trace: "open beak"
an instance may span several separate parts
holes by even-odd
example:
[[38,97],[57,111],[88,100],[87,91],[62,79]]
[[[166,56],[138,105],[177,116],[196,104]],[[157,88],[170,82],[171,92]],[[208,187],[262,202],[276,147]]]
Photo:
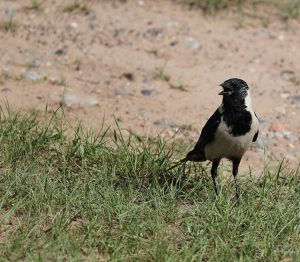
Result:
[[231,95],[233,92],[233,91],[229,89],[225,89],[226,88],[222,85],[224,84],[219,85],[224,88],[224,90],[219,93],[218,95],[227,96]]
[[233,92],[234,91],[228,90],[224,90],[219,93],[218,94],[218,95],[227,96],[231,95]]

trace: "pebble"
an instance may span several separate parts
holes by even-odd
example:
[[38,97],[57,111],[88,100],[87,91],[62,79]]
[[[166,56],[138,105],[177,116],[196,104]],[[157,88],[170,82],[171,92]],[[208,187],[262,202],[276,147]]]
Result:
[[282,133],[284,138],[291,141],[296,141],[299,139],[289,131],[283,131]]
[[99,101],[97,99],[93,98],[86,98],[83,100],[83,104],[89,106],[97,106],[99,105]]
[[72,28],[78,28],[78,23],[76,22],[71,22],[70,25]]
[[281,75],[283,79],[288,80],[289,80],[293,77],[295,76],[295,72],[293,70],[287,69],[285,69],[281,71],[280,75]]
[[59,48],[61,49],[57,49],[54,53],[54,54],[59,55],[61,55],[66,54],[66,50],[63,48]]
[[28,71],[24,73],[23,76],[28,79],[35,81],[41,80],[43,78],[36,72],[32,71]]
[[167,120],[163,118],[161,119],[159,119],[153,122],[154,125],[165,126],[169,126],[173,128],[176,128],[177,126],[176,122],[172,120]]
[[264,118],[260,118],[258,120],[260,125],[261,124],[267,124],[268,122],[268,120]]
[[151,28],[147,29],[143,29],[139,32],[143,35],[144,38],[153,37],[161,38],[164,34],[164,30],[161,28]]
[[186,40],[186,44],[188,48],[193,49],[195,50],[199,48],[200,45],[197,40],[196,40],[192,37],[188,37]]
[[42,65],[42,61],[40,60],[34,60],[30,63],[30,67],[36,68],[41,66]]
[[115,95],[118,96],[123,96],[132,94],[130,92],[129,83],[128,83],[124,85],[123,85],[115,91]]
[[288,98],[295,101],[299,101],[300,103],[300,95],[295,95],[293,96],[289,96]]
[[176,40],[175,40],[170,42],[170,46],[174,46],[178,44],[180,42]]
[[289,93],[284,92],[280,94],[280,97],[285,99],[288,98],[289,98]]
[[148,89],[145,89],[141,91],[142,95],[146,96],[150,96],[151,95],[153,91]]
[[139,6],[144,6],[145,4],[146,3],[142,0],[138,0],[137,3]]
[[138,109],[138,115],[143,116],[147,113],[147,110],[143,107],[142,107]]
[[268,34],[268,29],[264,27],[262,28],[260,28],[254,32],[254,35],[257,36],[262,36],[266,34],[267,32]]
[[79,104],[80,99],[77,96],[73,95],[63,95],[60,101],[60,105],[63,106],[70,107],[76,104]]
[[125,72],[127,73],[123,73],[122,76],[126,78],[126,79],[130,81],[134,81],[134,74],[130,72]]
[[13,91],[9,88],[3,88],[2,87],[1,92],[10,92]]

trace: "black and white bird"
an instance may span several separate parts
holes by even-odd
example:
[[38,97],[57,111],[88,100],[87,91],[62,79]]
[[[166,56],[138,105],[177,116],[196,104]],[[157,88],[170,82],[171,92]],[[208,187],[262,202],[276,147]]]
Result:
[[240,195],[240,189],[237,180],[238,168],[241,160],[245,152],[249,149],[251,142],[256,141],[259,132],[258,125],[258,119],[252,108],[249,88],[246,82],[237,78],[233,78],[226,81],[220,85],[224,89],[218,94],[223,96],[222,102],[220,106],[208,120],[201,132],[200,137],[193,150],[189,152],[185,158],[181,160],[181,162],[192,161],[200,162],[208,160],[212,161],[211,173],[214,189],[217,195],[217,188],[216,184],[217,170],[221,159],[226,158],[232,161],[232,174],[234,178],[237,199]]

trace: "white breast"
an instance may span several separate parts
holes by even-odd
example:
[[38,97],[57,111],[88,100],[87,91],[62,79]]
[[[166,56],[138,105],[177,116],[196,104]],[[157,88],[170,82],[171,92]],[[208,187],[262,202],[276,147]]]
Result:
[[[249,132],[244,135],[238,136],[233,136],[230,132],[230,128],[226,124],[223,119],[223,117],[221,118],[221,122],[217,130],[215,135],[215,139],[210,143],[206,145],[205,150],[206,159],[211,160],[225,158],[238,157],[242,157],[245,152],[249,149],[250,145],[255,134],[258,130],[258,121],[250,105],[247,109],[252,115],[252,122],[251,127]],[[221,106],[219,110],[223,110]]]

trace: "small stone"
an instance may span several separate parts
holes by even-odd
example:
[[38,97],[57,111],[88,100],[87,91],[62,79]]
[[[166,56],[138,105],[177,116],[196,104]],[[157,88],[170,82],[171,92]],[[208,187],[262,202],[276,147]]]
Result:
[[79,98],[77,96],[73,95],[65,95],[61,97],[60,105],[63,106],[70,107],[76,104],[79,104]]
[[70,25],[72,28],[78,28],[78,23],[76,22],[71,22]]
[[143,37],[147,38],[150,37],[154,37],[161,38],[164,34],[164,30],[161,28],[148,28],[150,29],[142,30],[141,34],[142,32]]
[[260,118],[258,120],[260,125],[261,124],[267,124],[268,122],[268,120],[264,118]]
[[170,41],[170,46],[174,46],[178,44],[180,42],[176,40],[175,40],[171,42]]
[[299,101],[300,103],[300,95],[292,95],[294,96],[289,96],[288,98],[295,101]]
[[283,79],[287,80],[291,80],[291,78],[292,78],[295,76],[295,72],[292,70],[289,69],[285,69],[281,71],[280,75],[281,75]]
[[173,128],[176,128],[177,126],[176,122],[172,120],[170,120],[169,122],[168,120],[168,125]]
[[142,107],[143,108],[139,108],[138,111],[138,115],[143,116],[147,113],[147,110],[146,109]]
[[58,48],[55,52],[56,55],[61,55],[66,54],[66,50],[63,48],[59,49]]
[[262,28],[260,28],[254,32],[254,35],[257,36],[261,36],[267,33],[268,31],[268,29],[264,27]]
[[284,35],[282,34],[281,33],[278,37],[279,42],[280,41],[283,41],[284,39]]
[[269,131],[278,132],[283,132],[285,129],[286,128],[282,125],[278,123],[272,123],[269,128],[271,130]]
[[134,81],[134,74],[130,72],[125,72],[127,73],[123,73],[122,76],[126,78],[126,79],[130,81]]
[[35,68],[40,67],[42,65],[42,61],[40,60],[36,60],[32,61],[29,65],[30,67]]
[[125,85],[123,85],[115,91],[115,95],[118,96],[123,96],[132,94],[130,92],[129,83]]
[[23,76],[28,79],[35,81],[41,80],[42,77],[36,72],[32,71],[28,71],[24,73]]
[[86,98],[83,100],[83,104],[84,104],[88,106],[97,106],[99,105],[99,101],[97,99],[93,98]]
[[191,49],[195,49],[194,50],[198,49],[200,45],[199,44],[197,40],[196,40],[192,37],[188,37],[186,41],[187,47]]
[[145,96],[150,96],[152,94],[152,90],[145,89],[140,92]]
[[178,127],[175,121],[171,120],[167,120],[163,118],[161,119],[159,119],[153,122],[155,124],[153,125],[164,126],[169,126],[173,128],[177,128]]
[[284,138],[291,141],[296,141],[299,139],[289,131],[283,131],[282,133]]
[[139,6],[144,6],[145,4],[146,3],[142,0],[138,0],[137,3]]
[[280,97],[285,99],[289,97],[289,93],[284,92],[280,94]]
[[13,91],[9,88],[3,88],[2,87],[1,92],[10,92]]
[[155,125],[162,126],[160,125],[165,125],[166,124],[166,120],[163,118],[161,119],[156,120],[152,123]]
[[179,22],[173,20],[168,22],[167,23],[167,27],[178,27],[179,26]]

